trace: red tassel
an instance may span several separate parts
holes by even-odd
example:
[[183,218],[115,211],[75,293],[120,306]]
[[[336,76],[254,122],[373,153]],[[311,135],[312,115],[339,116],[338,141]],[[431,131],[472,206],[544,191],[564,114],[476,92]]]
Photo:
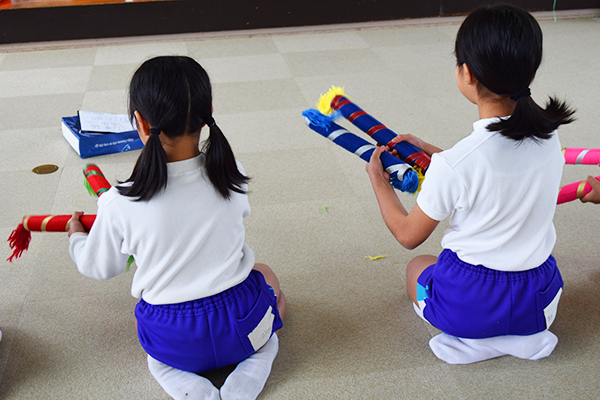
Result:
[[19,258],[24,251],[28,249],[31,238],[31,234],[30,231],[26,230],[22,222],[11,234],[8,240],[11,249],[13,249],[13,254],[6,261],[12,262],[13,258]]

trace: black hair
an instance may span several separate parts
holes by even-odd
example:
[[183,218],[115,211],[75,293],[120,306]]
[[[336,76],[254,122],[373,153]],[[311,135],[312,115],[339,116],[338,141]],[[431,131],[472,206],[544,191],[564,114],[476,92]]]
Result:
[[250,179],[238,170],[233,152],[227,140],[212,118],[212,91],[208,74],[193,58],[182,56],[162,56],[145,61],[132,76],[129,92],[129,114],[134,121],[136,111],[148,122],[152,129],[149,137],[136,163],[131,176],[126,180],[132,184],[118,186],[119,192],[124,195],[142,201],[148,201],[167,186],[167,157],[160,140],[160,135],[175,138],[199,132],[205,124],[209,126],[210,133],[202,149],[205,154],[205,165],[210,182],[225,199],[229,199],[232,191],[245,194],[243,187]]
[[526,11],[514,6],[500,4],[481,7],[467,16],[458,31],[455,43],[455,53],[458,67],[466,64],[480,85],[499,96],[511,97],[516,103],[514,111],[510,117],[488,125],[488,130],[497,131],[509,138],[519,141],[531,137],[535,139],[547,139],[558,126],[572,122],[574,110],[569,108],[566,103],[550,97],[544,109],[535,103],[529,94],[528,88],[534,78],[542,59],[542,31],[534,17]]

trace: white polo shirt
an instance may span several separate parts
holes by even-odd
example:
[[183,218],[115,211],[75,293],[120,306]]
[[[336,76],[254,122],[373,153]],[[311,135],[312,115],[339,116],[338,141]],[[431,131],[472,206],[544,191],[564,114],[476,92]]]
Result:
[[538,267],[549,257],[556,241],[556,232],[552,221],[554,216],[564,161],[558,136],[555,131],[550,139],[537,141],[530,139],[518,142],[503,136],[498,132],[489,132],[486,127],[498,118],[475,121],[473,133],[448,150],[434,154],[416,203],[430,218],[440,221],[451,215],[449,222],[452,227],[443,233],[442,247],[454,251],[462,261],[476,265],[482,265],[491,269],[507,271],[521,271]]

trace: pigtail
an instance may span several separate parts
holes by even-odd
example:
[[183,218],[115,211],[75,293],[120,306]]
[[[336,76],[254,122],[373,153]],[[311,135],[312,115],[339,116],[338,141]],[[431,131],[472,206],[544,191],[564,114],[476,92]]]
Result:
[[510,117],[488,125],[488,130],[493,131],[498,131],[505,137],[518,141],[528,138],[543,140],[551,137],[551,133],[557,129],[560,125],[567,124],[574,121],[573,115],[575,110],[569,108],[565,102],[559,100],[554,97],[550,97],[544,108],[540,107],[530,96],[526,96],[516,99],[515,109]]
[[205,70],[192,58],[183,56],[166,56],[150,59],[143,63],[134,74],[130,83],[129,112],[132,120],[140,118],[151,127],[148,139],[129,179],[117,187],[123,196],[134,197],[136,201],[148,201],[167,187],[168,173],[167,156],[160,141],[162,134],[166,140],[176,140],[186,135],[199,135],[204,124],[209,127],[210,133],[202,150],[205,154],[205,165],[210,182],[225,199],[230,199],[231,192],[246,193],[244,185],[250,180],[238,170],[233,152],[227,140],[212,118],[212,90],[209,77]]
[[231,195],[231,191],[244,194],[247,191],[243,189],[243,185],[248,184],[249,178],[241,173],[237,167],[236,161],[232,150],[226,138],[211,116],[211,121],[208,123],[210,131],[209,137],[204,144],[202,150],[205,154],[205,164],[208,176],[212,184],[225,199],[229,199]]
[[122,185],[116,186],[120,194],[129,197],[135,197],[137,201],[147,201],[164,189],[167,184],[167,157],[161,143],[159,134],[152,133],[149,137],[136,163],[131,176],[124,182],[131,182],[131,185]]

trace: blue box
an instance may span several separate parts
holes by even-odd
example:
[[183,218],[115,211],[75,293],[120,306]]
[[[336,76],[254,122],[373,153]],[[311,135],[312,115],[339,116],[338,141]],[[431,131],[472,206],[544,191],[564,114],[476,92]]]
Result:
[[63,117],[61,125],[63,136],[81,158],[85,158],[108,154],[123,152],[143,148],[143,143],[139,137],[138,132],[134,130],[120,133],[98,133],[81,131],[78,115],[71,117]]

